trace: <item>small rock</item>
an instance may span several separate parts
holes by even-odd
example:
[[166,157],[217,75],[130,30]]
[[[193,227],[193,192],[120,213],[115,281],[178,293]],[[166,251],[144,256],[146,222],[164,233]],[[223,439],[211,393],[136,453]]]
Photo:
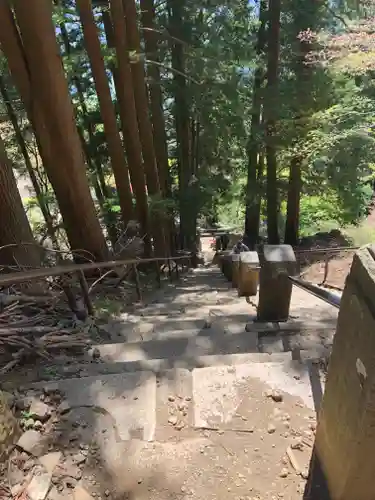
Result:
[[104,494],[107,498],[110,494],[110,492],[107,488],[104,492]]
[[49,396],[59,392],[59,387],[58,383],[53,383],[49,384],[43,389],[45,394]]
[[67,401],[64,401],[59,405],[58,410],[60,414],[64,414],[70,411],[71,410],[71,406],[70,405]]
[[51,473],[43,472],[39,475],[35,475],[32,479],[27,488],[27,492],[29,500],[44,500],[48,493],[51,483]]
[[276,402],[282,402],[283,400],[283,395],[278,391],[274,390],[273,392],[272,390],[271,398]]
[[170,424],[174,426],[178,423],[178,417],[174,415],[173,415],[169,417],[168,422]]
[[84,463],[87,459],[87,452],[88,451],[84,450],[82,452],[75,454],[72,458],[73,462],[78,465],[80,465]]
[[175,427],[177,430],[181,430],[185,427],[185,423],[182,421],[178,422],[175,426]]
[[50,416],[50,408],[48,405],[41,401],[34,400],[31,405],[29,411],[30,417],[34,419],[35,420],[39,420],[42,422],[44,422],[48,420]]
[[224,434],[224,430],[222,429],[220,429],[217,431],[219,435],[223,435]]
[[185,400],[188,402],[190,402],[192,398],[190,396],[186,396],[188,397],[185,397]]
[[17,443],[18,448],[20,448],[30,454],[36,456],[40,456],[43,451],[43,436],[36,430],[31,429],[23,433]]
[[20,398],[15,400],[15,408],[20,411],[24,411],[28,409],[32,403],[33,399],[34,398],[28,397],[23,397],[25,398]]
[[276,428],[273,424],[269,424],[267,430],[268,433],[271,434],[275,433],[276,429]]
[[99,359],[101,355],[100,350],[96,347],[92,349],[89,352],[89,353],[93,359]]
[[279,476],[282,478],[286,478],[289,474],[289,472],[287,468],[283,468],[280,473]]
[[207,319],[206,319],[203,326],[204,329],[210,329],[212,325],[212,324],[211,320]]
[[175,400],[175,396],[171,395],[168,396],[168,401],[170,402],[174,402]]
[[43,429],[43,425],[41,421],[37,420],[34,423],[33,427],[35,430],[39,430]]
[[62,457],[62,453],[60,452],[52,452],[45,455],[44,455],[39,458],[39,462],[41,463],[48,473],[52,474],[55,468],[59,463]]
[[80,486],[76,486],[74,490],[73,495],[74,500],[93,500],[94,497],[89,494],[84,488]]
[[309,475],[309,470],[307,469],[303,469],[305,470],[301,471],[301,477],[306,480],[308,479]]
[[293,439],[293,441],[290,446],[291,446],[291,449],[296,450],[298,450],[302,451],[304,446],[302,438],[298,437],[297,437]]

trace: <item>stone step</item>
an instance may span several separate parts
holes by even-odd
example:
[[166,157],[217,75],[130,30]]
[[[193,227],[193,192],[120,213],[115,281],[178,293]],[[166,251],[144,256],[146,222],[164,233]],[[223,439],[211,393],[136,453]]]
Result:
[[244,331],[236,334],[227,333],[222,329],[210,329],[204,330],[198,335],[191,332],[182,337],[170,338],[137,342],[119,342],[107,344],[98,344],[93,346],[89,352],[88,356],[100,357],[104,361],[116,362],[125,361],[141,361],[153,359],[171,359],[169,358],[193,359],[198,356],[258,352],[258,339],[256,334]]
[[[222,366],[231,366],[239,364],[254,363],[281,362],[291,361],[292,357],[290,352],[285,352],[276,354],[258,353],[240,354],[210,355],[198,356],[193,359],[185,359],[180,357],[165,359],[156,359],[137,361],[113,362],[102,362],[76,363],[64,366],[54,365],[54,375],[58,378],[68,378],[85,377],[114,374],[129,373],[140,371],[151,371],[154,373],[161,374],[172,369],[183,369],[192,370],[199,367]],[[39,375],[39,380],[51,380],[51,375],[48,368],[46,371],[40,370]],[[302,352],[301,357],[305,358]]]
[[[103,440],[103,448],[114,429],[116,441],[128,441],[134,439],[145,441],[154,441],[160,438],[167,439],[167,434],[194,428],[242,428],[247,429],[249,425],[248,418],[238,419],[237,412],[253,414],[257,411],[259,402],[267,404],[265,393],[268,389],[278,389],[310,409],[314,408],[313,393],[311,389],[309,363],[300,362],[268,356],[268,362],[264,354],[257,358],[252,357],[253,361],[237,358],[238,364],[198,367],[191,370],[180,368],[166,370],[157,374],[146,369],[130,373],[105,374],[47,382],[34,383],[28,386],[29,395],[31,389],[37,397],[39,392],[49,392],[57,390],[63,394],[64,421],[79,422],[87,421],[90,427],[103,428],[96,440]],[[86,432],[84,424],[80,432]]]

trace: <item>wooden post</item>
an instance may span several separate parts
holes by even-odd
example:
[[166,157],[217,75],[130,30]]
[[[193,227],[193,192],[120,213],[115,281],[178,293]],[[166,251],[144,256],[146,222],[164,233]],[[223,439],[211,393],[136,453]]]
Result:
[[93,304],[89,295],[89,290],[85,276],[83,271],[79,269],[78,275],[81,288],[82,294],[87,310],[87,311],[90,316],[94,316],[95,315],[95,311],[93,305]]
[[158,287],[161,288],[161,280],[160,267],[160,263],[157,259],[155,262],[156,268],[156,272]]
[[175,266],[176,274],[176,279],[179,280],[179,273],[178,264],[178,260],[175,260],[176,268]]
[[258,290],[259,276],[259,257],[257,252],[253,251],[245,252],[240,254],[239,269],[238,289],[238,293],[239,297],[244,297],[255,296]]
[[173,282],[172,270],[171,265],[170,259],[168,257],[167,261],[168,267],[168,271],[169,281],[172,282]]
[[136,264],[132,264],[135,279],[137,296],[139,301],[142,301],[141,287],[140,284],[139,276],[137,266]]
[[[307,491],[311,500],[319,500],[327,498],[331,500],[369,500],[375,498],[374,482],[375,472],[374,450],[375,446],[375,268],[375,246],[360,249],[355,255],[342,297],[324,396],[319,418],[315,444],[315,452],[311,465]],[[320,494],[325,488],[329,495],[325,497]]]
[[273,321],[285,321],[289,318],[289,313],[292,290],[292,284],[287,275],[295,275],[297,264],[293,248],[289,245],[265,245],[263,249],[263,254],[260,255],[261,264],[259,292],[259,301],[257,315],[258,321],[268,322]]

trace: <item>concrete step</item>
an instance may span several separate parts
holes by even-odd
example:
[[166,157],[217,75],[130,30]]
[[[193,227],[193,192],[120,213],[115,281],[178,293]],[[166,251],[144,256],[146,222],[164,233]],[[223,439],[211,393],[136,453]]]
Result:
[[[140,371],[150,371],[157,374],[162,374],[167,372],[172,369],[183,369],[191,371],[196,368],[223,366],[233,366],[241,364],[264,363],[274,363],[296,361],[302,361],[303,363],[327,359],[329,353],[325,351],[312,350],[310,351],[302,350],[290,352],[268,353],[261,352],[253,353],[214,355],[204,355],[189,359],[180,357],[165,359],[157,359],[134,361],[112,362],[105,362],[98,360],[97,362],[75,363],[67,365],[55,365],[53,376],[57,378],[87,377],[105,375],[137,372]],[[38,377],[33,380],[51,380],[51,371],[48,369],[38,371]]]
[[170,337],[164,339],[125,343],[119,342],[108,344],[100,344],[94,345],[88,355],[90,357],[90,352],[105,361],[113,362],[128,361],[140,361],[154,359],[161,359],[180,358],[193,359],[198,356],[258,352],[258,339],[256,334],[250,333],[244,331],[237,333],[227,333],[224,330],[211,328],[207,330],[203,330],[197,335],[195,331],[191,332],[181,332],[184,336],[172,338]]

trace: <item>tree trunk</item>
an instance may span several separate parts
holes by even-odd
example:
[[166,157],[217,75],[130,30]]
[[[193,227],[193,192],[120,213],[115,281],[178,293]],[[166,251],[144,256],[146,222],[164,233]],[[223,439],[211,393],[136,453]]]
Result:
[[[25,10],[23,0],[14,0],[13,4],[25,52],[26,66],[20,71],[28,73],[27,82],[21,82],[20,93],[24,100],[25,107],[31,111],[31,122],[36,125],[36,130],[43,153],[48,159],[45,168],[56,195],[72,250],[79,249],[88,252],[93,259],[104,260],[108,254],[106,243],[97,217],[87,181],[82,150],[75,124],[73,109],[52,22],[52,4],[47,0],[30,0],[30,9]],[[17,40],[14,47],[10,46],[10,54],[6,55],[9,61],[14,56],[22,64],[22,46]],[[1,33],[6,23],[2,18],[0,10]],[[7,30],[16,29],[13,22],[11,26],[6,26]]]
[[[298,151],[298,143],[303,140],[305,127],[302,127],[302,123],[306,115],[310,116],[313,107],[311,93],[311,87],[313,68],[309,62],[306,62],[306,57],[314,48],[308,40],[299,38],[300,32],[309,29],[317,31],[320,20],[320,10],[325,3],[319,0],[307,6],[300,0],[294,3],[294,13],[293,30],[295,38],[294,43],[295,45],[292,64],[295,75],[295,108],[294,113],[296,130],[299,132],[296,136],[294,149]],[[291,161],[290,167],[286,223],[285,232],[285,242],[294,245],[298,245],[299,235],[300,207],[300,202],[302,186],[302,169],[303,159],[299,154],[295,154]]]
[[[4,143],[0,137],[0,212],[2,221],[0,225],[0,247],[7,247],[5,248],[0,248],[0,265],[40,267],[41,262],[41,250],[35,243],[30,225],[25,212],[19,192],[11,163],[6,153]],[[17,245],[8,247],[5,245]]]
[[301,159],[298,157],[293,157],[290,164],[289,181],[287,203],[287,211],[284,242],[294,246],[298,244],[299,234],[300,204],[300,199],[302,182],[301,175]]
[[117,52],[117,66],[113,65],[112,70],[119,107],[120,112],[121,124],[132,184],[135,195],[138,219],[141,225],[145,247],[145,254],[150,255],[152,251],[149,232],[148,209],[148,204],[143,163],[142,158],[142,150],[139,136],[134,98],[131,79],[131,72],[127,62],[128,61],[124,61],[124,54],[127,50],[126,39],[126,34],[121,30],[124,25],[122,8],[121,4],[118,4],[121,13],[121,17],[116,16],[116,30],[115,32],[110,13],[107,11],[103,11],[103,22],[105,29],[107,41],[107,45],[111,48],[115,48]]
[[268,243],[273,244],[279,244],[278,218],[279,212],[277,181],[277,160],[276,137],[276,118],[275,113],[278,103],[278,81],[280,38],[280,26],[281,0],[269,0],[268,48],[267,79],[267,93],[265,110],[266,128],[266,146],[267,168],[267,221]]
[[[181,246],[193,250],[195,242],[194,225],[194,221],[189,201],[189,187],[191,179],[190,144],[190,133],[189,106],[187,94],[187,85],[185,75],[185,58],[183,45],[179,42],[173,40],[172,47],[172,66],[175,71],[174,76],[175,118],[176,126],[176,131],[178,150],[179,174],[180,216],[180,232]],[[177,39],[182,39],[184,32],[183,12],[184,2],[177,2],[170,0],[167,3],[170,14],[170,34]]]
[[92,10],[91,0],[78,0],[77,4],[82,24],[86,49],[89,56],[92,72],[96,88],[102,118],[114,175],[121,208],[122,216],[125,227],[133,215],[132,199],[131,195],[128,171],[117,124],[116,116],[112,100],[107,76],[98,36],[98,31],[95,22]]
[[0,392],[0,463],[4,464],[8,458],[10,453],[13,449],[21,433],[21,430],[19,426],[18,421],[13,413],[10,408],[9,400],[5,392]]
[[[81,140],[93,182],[95,193],[102,211],[111,243],[114,246],[118,238],[116,226],[116,218],[114,213],[112,213],[110,208],[106,207],[105,202],[109,194],[104,178],[102,184],[97,177],[101,167],[97,158],[91,158],[89,149],[87,146],[83,131],[78,130],[81,137]],[[89,118],[83,90],[79,77],[74,74],[72,79],[77,91],[78,99],[81,107],[84,125],[88,135],[90,144],[94,144],[95,140],[93,128]],[[61,34],[65,50],[66,55],[70,57],[71,51],[69,36],[64,23],[60,23]],[[129,192],[127,196],[131,199],[130,185]],[[129,220],[123,219],[125,226]],[[117,190],[119,191],[118,185]]]
[[[149,81],[150,108],[153,127],[154,141],[154,145],[158,168],[160,186],[163,194],[167,196],[171,195],[171,184],[169,176],[167,135],[165,125],[163,105],[163,96],[160,81],[160,74],[159,67],[151,62],[149,62],[147,68],[147,73]],[[158,51],[158,35],[154,32],[155,28],[154,20],[155,16],[154,0],[141,0],[140,3],[142,24],[144,29],[143,34],[147,59],[150,58],[155,62],[159,62]]]
[[262,84],[264,80],[263,62],[261,59],[264,54],[266,39],[267,5],[266,0],[261,0],[260,5],[259,20],[260,24],[257,37],[256,51],[258,59],[258,64],[254,76],[251,125],[250,135],[248,143],[248,157],[246,203],[245,226],[245,235],[246,243],[250,248],[254,249],[259,237],[260,208],[261,190],[258,180],[258,175],[260,156],[260,132],[262,105]]
[[45,201],[43,193],[41,189],[33,168],[23,135],[18,124],[18,120],[13,108],[12,103],[2,76],[0,76],[0,92],[6,107],[8,115],[13,126],[18,146],[24,159],[26,168],[32,184],[38,203],[47,227],[47,233],[55,249],[59,247],[55,234],[52,217],[48,207]]
[[[136,5],[134,0],[111,0],[112,12],[112,18],[114,22],[116,37],[116,27],[117,21],[115,11],[119,17],[121,11],[125,16],[125,24],[122,31],[125,35],[123,42],[127,43],[127,50],[121,55],[118,54],[119,65],[123,59],[123,65],[130,69],[130,74],[133,84],[134,99],[144,164],[148,191],[150,195],[157,198],[161,198],[161,192],[154,146],[153,132],[149,112],[149,106],[143,61],[140,56],[141,50],[139,33],[137,25],[137,18]],[[153,218],[157,228],[154,234],[155,246],[158,255],[166,255],[165,238],[163,224],[164,216],[160,213],[154,213]],[[129,65],[129,52],[135,53],[135,60]],[[120,22],[117,30],[120,32]],[[125,62],[125,53],[128,59]],[[124,9],[121,9],[120,3]]]

